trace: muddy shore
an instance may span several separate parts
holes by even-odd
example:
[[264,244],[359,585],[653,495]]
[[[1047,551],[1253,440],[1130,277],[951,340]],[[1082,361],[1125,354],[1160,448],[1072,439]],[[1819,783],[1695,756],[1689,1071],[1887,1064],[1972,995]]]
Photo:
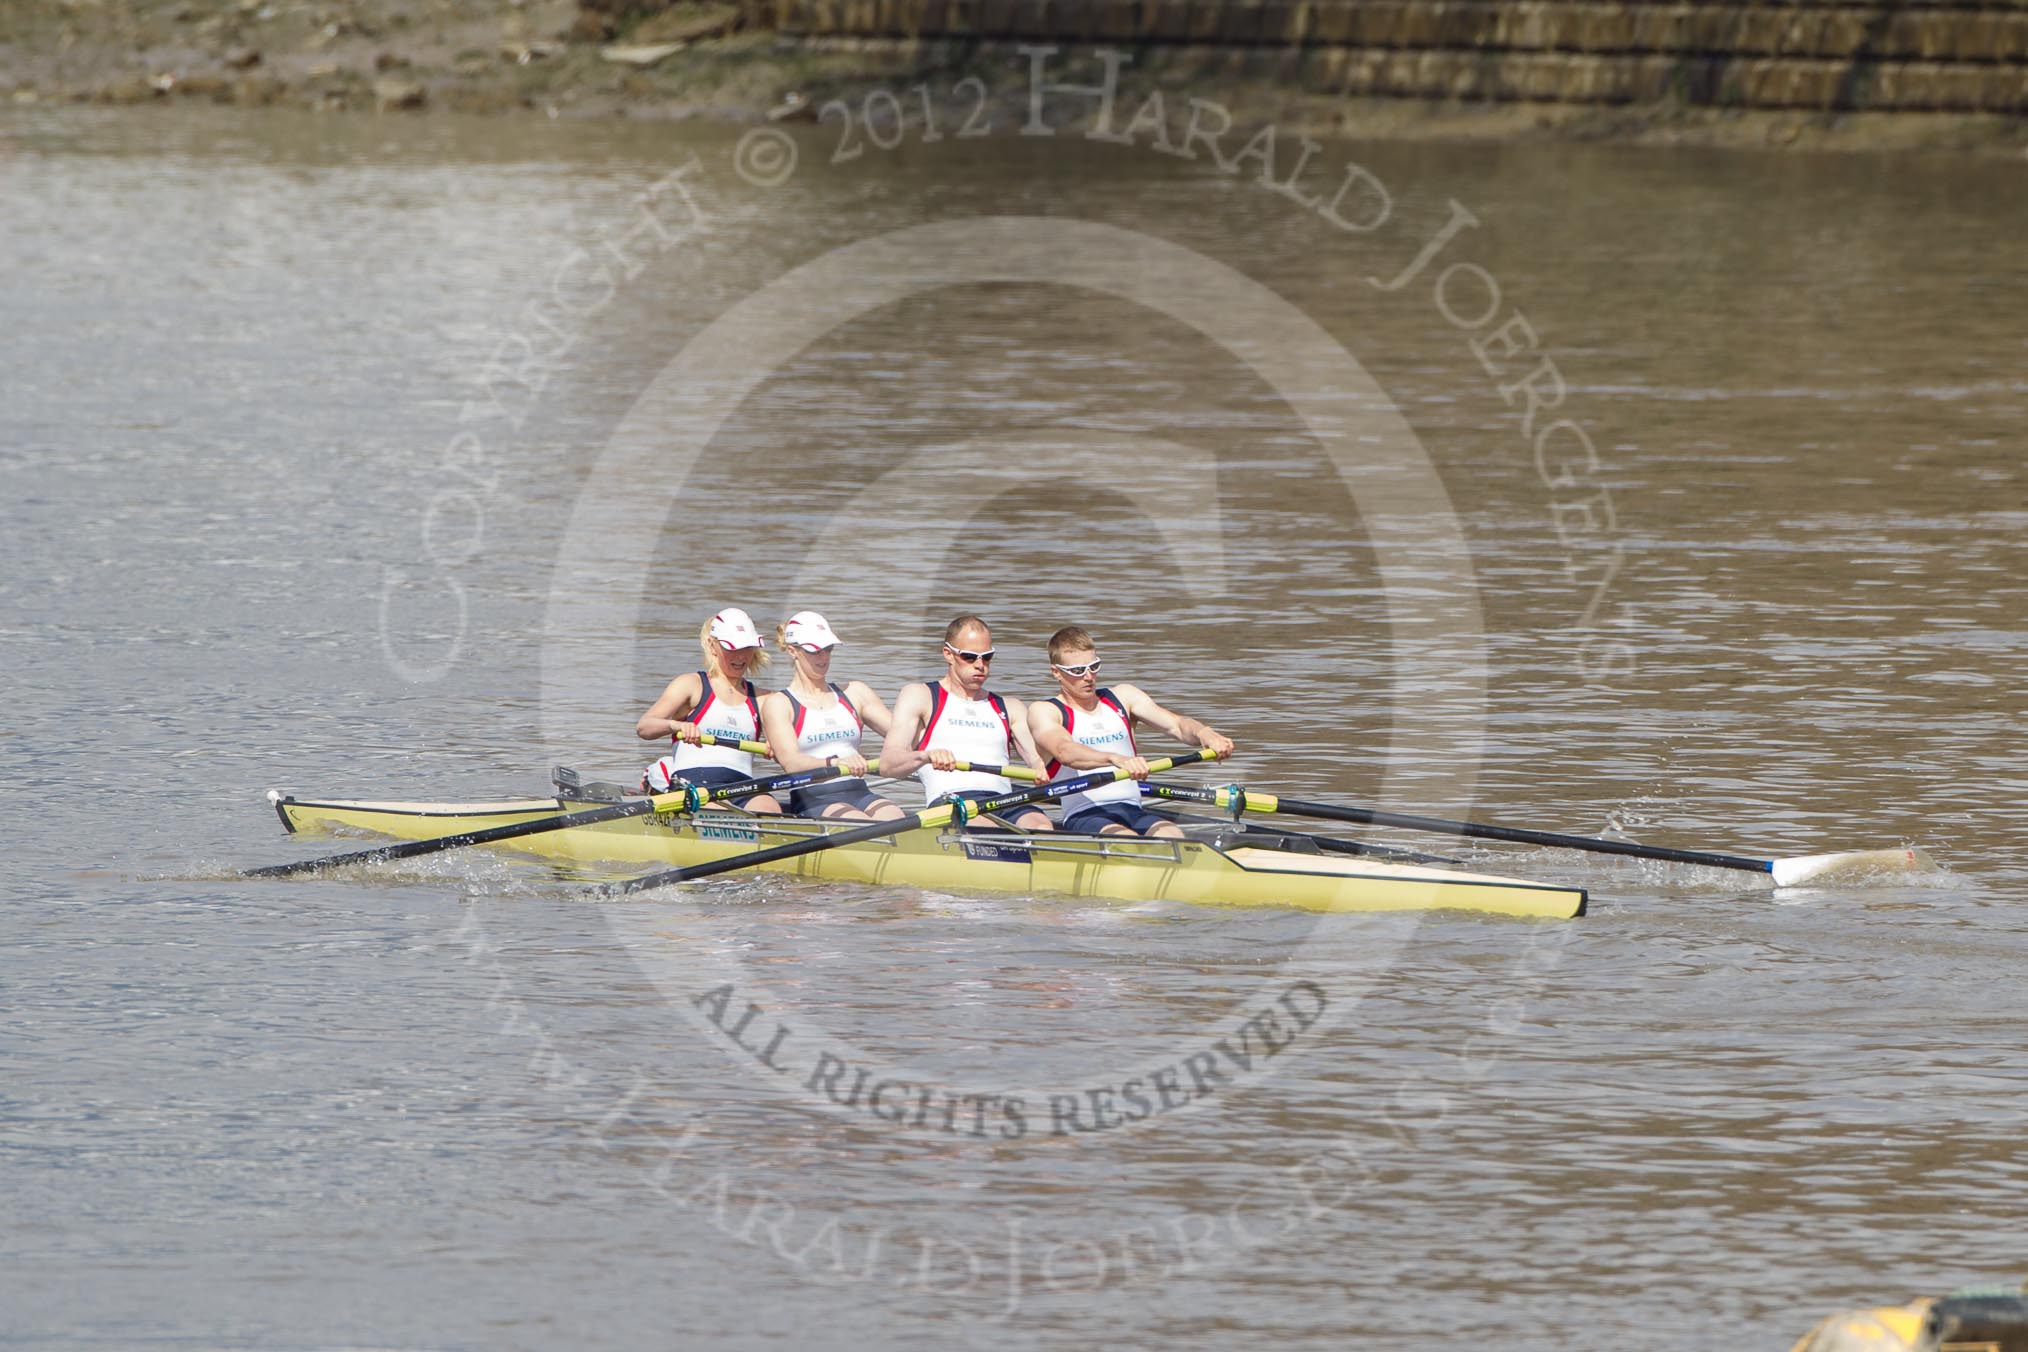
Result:
[[[13,0],[0,8],[0,108],[62,103],[133,105],[195,101],[254,108],[280,106],[342,114],[421,115],[445,114],[654,119],[701,117],[737,122],[816,117],[831,98],[859,104],[870,91],[923,85],[938,116],[962,118],[977,96],[952,92],[973,75],[992,104],[1017,117],[1026,110],[1026,64],[1010,44],[794,39],[744,28],[734,5],[698,4],[631,21],[580,8],[578,0],[361,0],[318,4],[276,0]],[[1122,96],[1137,100],[1155,88],[1219,102],[1239,125],[1274,123],[1284,130],[1385,138],[1618,140],[1636,143],[1818,149],[1944,150],[2028,155],[2028,120],[1956,114],[1878,113],[1836,114],[1703,108],[1670,103],[1624,106],[1333,98],[1294,91],[1274,78],[1272,63],[1214,47],[1139,48],[1122,79]]]

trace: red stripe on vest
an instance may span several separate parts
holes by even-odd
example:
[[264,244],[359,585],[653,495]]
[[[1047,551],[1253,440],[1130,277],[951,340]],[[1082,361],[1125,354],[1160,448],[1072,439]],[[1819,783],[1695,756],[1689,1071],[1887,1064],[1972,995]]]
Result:
[[[928,746],[931,734],[949,700],[949,695],[940,680],[929,684],[933,702],[932,712],[913,748],[921,751]],[[1010,717],[1004,699],[996,693],[986,692],[985,697],[995,709],[1002,723],[1006,742],[1006,750],[1003,754],[1003,760],[1010,759],[1014,744]],[[854,712],[855,720],[859,716]]]
[[1110,688],[1104,688],[1096,692],[1099,699],[1103,701],[1119,715],[1129,740],[1131,754],[1138,755],[1137,742],[1132,731],[1132,718],[1125,709],[1123,705],[1114,695]]
[[[1097,698],[1115,711],[1120,717],[1129,739],[1130,753],[1138,755],[1137,744],[1132,732],[1132,719],[1108,687],[1097,691]],[[1065,734],[1074,737],[1075,707],[1061,699],[1053,697],[1047,701],[1058,707],[1063,716]],[[1053,778],[1060,767],[1060,761],[1050,760],[1046,767],[1046,777]]]
[[[715,692],[708,672],[700,670],[699,674],[703,689],[703,698],[691,712],[688,720],[695,726],[700,725],[704,715],[715,700]],[[752,718],[756,739],[760,736],[761,724],[758,706],[755,696],[755,688],[751,681],[743,681],[742,685]],[[672,732],[671,739],[672,745],[680,741]]]
[[[791,705],[794,712],[793,729],[799,740],[803,729],[806,715],[805,706],[795,698],[792,692],[784,688],[782,692]],[[864,722],[840,685],[832,682],[830,688],[843,708],[851,715],[862,734],[864,730]]]
[[913,749],[920,750],[927,748],[931,734],[948,700],[948,693],[939,681],[929,685],[932,698],[932,711]]
[[[1065,735],[1073,735],[1074,721],[1074,709],[1063,700],[1052,697],[1047,701],[1059,708],[1063,718]],[[1059,761],[1052,759],[1045,764],[1045,778],[1053,779],[1062,765]]]
[[[715,692],[711,683],[709,673],[705,671],[698,671],[703,690],[703,697],[697,707],[690,712],[689,721],[697,725],[714,700]],[[677,744],[679,740],[672,732],[671,739],[672,745]]]

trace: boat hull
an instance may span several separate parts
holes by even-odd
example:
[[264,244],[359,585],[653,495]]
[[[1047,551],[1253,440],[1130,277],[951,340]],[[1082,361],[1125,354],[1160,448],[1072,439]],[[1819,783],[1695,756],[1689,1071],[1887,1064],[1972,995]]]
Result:
[[[892,838],[818,851],[765,866],[768,871],[833,881],[960,891],[980,891],[1334,912],[1457,910],[1541,918],[1570,918],[1584,913],[1584,890],[1498,876],[1250,844],[1247,835],[1173,841],[1116,836],[912,829]],[[513,851],[576,863],[682,867],[863,825],[707,811],[642,815],[523,836],[502,844]],[[298,799],[276,795],[276,809],[291,832],[365,831],[405,839],[428,839],[586,810],[599,804],[539,799],[465,804]]]

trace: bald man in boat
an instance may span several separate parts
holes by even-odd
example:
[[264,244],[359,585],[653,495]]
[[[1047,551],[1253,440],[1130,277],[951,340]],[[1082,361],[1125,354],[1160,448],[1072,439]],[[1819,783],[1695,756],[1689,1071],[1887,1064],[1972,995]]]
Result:
[[[896,698],[891,726],[880,754],[881,773],[895,778],[916,774],[932,807],[953,798],[982,799],[1010,792],[1012,785],[1005,777],[955,769],[958,760],[981,765],[1008,765],[1017,756],[1041,774],[1045,765],[1029,735],[1026,708],[1022,702],[985,690],[995,655],[991,630],[977,615],[959,615],[947,628],[941,650],[946,672],[938,681],[907,684]],[[1020,830],[1053,830],[1054,822],[1037,806],[1017,807],[1001,818]]]
[[1138,782],[1148,779],[1149,767],[1137,750],[1132,730],[1136,722],[1154,727],[1173,738],[1225,756],[1232,754],[1233,740],[1196,719],[1179,715],[1161,706],[1137,686],[1123,683],[1107,687],[1100,684],[1101,661],[1090,633],[1070,625],[1057,631],[1049,640],[1049,669],[1058,687],[1058,696],[1029,705],[1028,718],[1032,741],[1047,760],[1046,771],[1052,780],[1069,778],[1108,767],[1124,770],[1129,777],[1062,798],[1063,831],[1087,834],[1130,834],[1179,839],[1183,833],[1175,824],[1144,809]]

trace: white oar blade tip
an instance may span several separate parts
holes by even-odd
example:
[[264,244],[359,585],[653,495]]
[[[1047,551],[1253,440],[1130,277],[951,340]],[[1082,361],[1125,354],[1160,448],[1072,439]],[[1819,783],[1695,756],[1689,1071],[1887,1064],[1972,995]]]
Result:
[[1771,874],[1777,888],[1805,884],[1857,883],[1898,875],[1940,871],[1932,858],[1918,846],[1834,853],[1776,860]]

